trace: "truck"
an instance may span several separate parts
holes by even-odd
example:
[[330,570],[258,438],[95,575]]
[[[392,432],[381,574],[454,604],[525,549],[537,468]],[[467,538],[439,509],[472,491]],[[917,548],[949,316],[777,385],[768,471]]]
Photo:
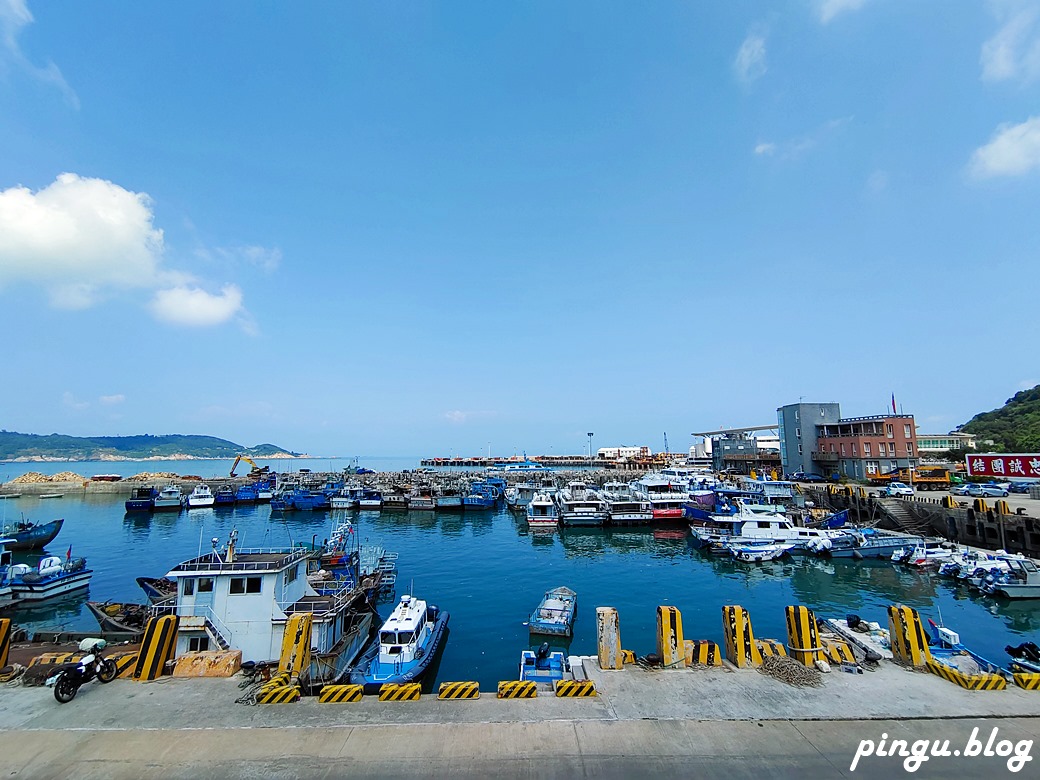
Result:
[[944,491],[948,490],[952,484],[962,481],[948,469],[944,467],[935,467],[923,466],[912,469],[902,468],[882,474],[869,475],[867,479],[870,484],[878,486],[884,486],[896,481],[911,485],[921,491],[927,491],[931,490]]

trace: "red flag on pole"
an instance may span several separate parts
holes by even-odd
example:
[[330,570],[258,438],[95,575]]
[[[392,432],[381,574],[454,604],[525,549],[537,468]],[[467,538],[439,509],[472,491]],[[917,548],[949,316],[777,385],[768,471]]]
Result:
[[66,559],[68,563],[71,559],[71,556],[72,546],[70,545],[67,552]]
[[892,411],[893,415],[897,414],[895,397],[893,392],[891,400],[892,406]]

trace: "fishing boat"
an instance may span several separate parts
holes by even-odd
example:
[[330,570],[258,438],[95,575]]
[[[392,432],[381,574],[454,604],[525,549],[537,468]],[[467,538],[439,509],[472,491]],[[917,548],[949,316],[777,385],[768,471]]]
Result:
[[1040,673],[1040,647],[1036,643],[1027,641],[1017,646],[1013,646],[1009,645],[1005,646],[1005,651],[1012,657],[1011,666],[1011,670],[1015,672],[1034,673]]
[[35,568],[25,564],[13,564],[8,567],[6,575],[7,583],[15,598],[25,601],[40,601],[73,592],[88,587],[93,571],[87,568],[85,558],[72,558],[70,554],[64,561],[59,556],[45,556]]
[[689,526],[695,546],[713,553],[729,554],[728,547],[758,543],[790,544],[788,553],[805,553],[814,541],[830,538],[841,531],[796,526],[785,515],[768,512],[757,512],[741,502],[735,515],[712,515],[710,521],[704,524],[696,523]]
[[931,638],[928,648],[932,661],[969,676],[987,673],[1010,677],[1008,671],[997,664],[986,659],[962,644],[958,633],[940,624],[936,624],[930,617],[928,621]]
[[541,645],[537,651],[527,650],[522,651],[519,669],[519,680],[553,684],[557,681],[567,678],[570,674],[570,668],[565,655],[562,651],[551,651],[548,642]]
[[21,550],[42,549],[57,536],[63,525],[65,519],[59,519],[43,524],[32,523],[24,519],[12,525],[5,527],[0,535],[7,539],[7,550]]
[[176,595],[177,585],[176,581],[166,578],[137,577],[136,581],[152,604],[158,604],[168,600]]
[[62,493],[45,493],[43,494],[39,494],[38,498],[42,500],[45,499],[52,499],[64,497]]
[[556,528],[558,524],[557,506],[551,495],[547,493],[536,493],[526,507],[526,517],[529,528]]
[[358,505],[361,510],[377,510],[381,508],[383,503],[381,491],[373,488],[364,488],[359,498]]
[[436,499],[432,486],[428,485],[419,485],[409,494],[407,506],[409,510],[426,511],[433,511],[436,507]]
[[573,628],[577,605],[577,596],[574,591],[564,586],[560,586],[545,593],[541,601],[529,618],[529,632],[533,634],[544,634],[568,637],[572,636]]
[[377,641],[363,654],[350,674],[350,683],[363,685],[365,694],[377,694],[382,684],[421,682],[447,637],[449,613],[410,595],[403,595],[388,619],[383,624],[378,633]]
[[255,504],[257,501],[257,490],[255,484],[248,484],[238,486],[235,493],[235,504]]
[[485,482],[481,481],[471,483],[469,492],[462,499],[464,510],[484,510],[493,509],[495,504],[497,489]]
[[912,547],[903,549],[893,553],[892,560],[901,563],[919,568],[932,567],[937,567],[943,562],[953,557],[956,550],[955,546],[941,539],[924,539],[919,541]]
[[834,558],[891,558],[892,554],[898,550],[911,549],[921,542],[921,537],[874,528],[843,530],[841,533],[811,541],[807,544],[807,551],[820,556],[828,556]]
[[182,508],[183,498],[180,488],[172,484],[160,490],[158,494],[153,501],[153,509],[156,511],[178,511]]
[[462,492],[458,486],[453,483],[448,485],[441,485],[436,488],[436,510],[460,510],[463,505],[463,497]]
[[230,485],[225,484],[220,486],[214,494],[214,506],[234,506],[236,498],[236,489]]
[[266,480],[261,480],[253,484],[255,485],[256,491],[256,503],[269,503],[273,497],[273,486],[271,482]]
[[207,483],[198,483],[187,498],[187,505],[189,509],[210,507],[214,506],[215,497]]
[[126,513],[137,512],[148,512],[152,511],[154,498],[158,495],[158,491],[153,487],[137,487],[132,489],[131,496],[124,503]]
[[532,482],[525,481],[506,488],[503,495],[507,506],[510,509],[519,512],[525,511],[527,505],[539,490],[538,485]]
[[408,506],[409,497],[399,486],[395,486],[389,490],[382,491],[382,508],[390,510],[406,510]]
[[583,481],[571,481],[568,486],[557,493],[556,498],[560,522],[565,526],[603,526],[608,517],[608,512],[606,503],[596,491],[589,488]]
[[788,554],[794,543],[779,544],[768,542],[760,542],[758,543],[746,543],[726,546],[728,550],[734,559],[743,562],[761,563],[775,560]]
[[170,570],[166,576],[177,582],[176,599],[168,611],[178,616],[175,643],[175,655],[220,648],[241,650],[243,659],[260,662],[280,658],[287,625],[294,615],[310,613],[310,662],[300,673],[300,686],[309,693],[326,684],[345,682],[350,669],[371,639],[376,615],[362,588],[356,582],[335,580],[317,587],[307,582],[306,567],[312,551],[301,548],[237,548],[237,532],[233,530],[225,547],[218,550],[216,541],[211,551],[185,561]]
[[983,592],[992,595],[998,595],[1013,599],[1031,599],[1040,598],[1040,569],[1035,562],[1029,559],[1015,560],[1009,558],[1007,570],[995,576],[991,575],[987,577],[981,588]]
[[635,494],[629,485],[617,481],[605,483],[601,494],[607,505],[608,518],[611,525],[646,525],[651,523],[654,518],[653,507],[650,501]]
[[87,601],[88,608],[98,621],[103,633],[142,633],[151,615],[151,604]]
[[684,506],[689,500],[688,492],[684,484],[674,481],[669,477],[650,473],[632,483],[633,492],[641,498],[651,503],[654,519],[681,519],[684,515]]

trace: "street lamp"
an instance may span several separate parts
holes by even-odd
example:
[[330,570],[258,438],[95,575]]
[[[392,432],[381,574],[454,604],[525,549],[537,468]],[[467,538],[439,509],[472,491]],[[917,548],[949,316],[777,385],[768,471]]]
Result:
[[592,450],[592,446],[593,432],[588,432],[589,442],[589,464],[591,469],[593,463]]

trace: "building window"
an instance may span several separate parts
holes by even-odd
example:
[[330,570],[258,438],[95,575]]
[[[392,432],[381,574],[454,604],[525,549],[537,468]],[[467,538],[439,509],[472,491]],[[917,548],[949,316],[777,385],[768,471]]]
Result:
[[890,438],[894,438],[894,426],[891,424],[887,424],[887,438],[892,439]]
[[841,443],[840,448],[840,453],[843,458],[846,454],[846,448],[845,443]]
[[911,437],[911,428],[910,424],[905,424],[904,427],[904,435],[907,439]]
[[864,442],[864,457],[871,457],[871,444],[868,442]]
[[797,429],[796,427],[796,438],[800,438],[801,437],[800,428],[799,426]]
[[261,592],[262,577],[236,577],[230,579],[230,594],[234,595],[245,594],[255,594]]
[[895,456],[895,446],[894,442],[889,442],[888,445],[888,452],[890,456]]
[[198,581],[198,592],[200,593],[213,592],[214,582],[213,578],[207,577],[201,577]]
[[872,475],[878,473],[879,465],[877,461],[867,461],[865,468],[868,475]]
[[802,444],[799,444],[798,447],[798,453],[800,457],[803,453],[803,448]]
[[908,456],[912,457],[914,453],[913,452],[913,445],[911,442],[907,442],[906,447]]
[[857,448],[857,444],[856,442],[852,442],[851,447],[851,452],[854,457],[857,456],[858,452]]
[[209,647],[209,637],[189,637],[188,650],[190,652],[201,652],[208,651]]
[[194,578],[187,578],[182,581],[182,593],[186,596],[190,596],[194,594],[195,588],[195,582]]

